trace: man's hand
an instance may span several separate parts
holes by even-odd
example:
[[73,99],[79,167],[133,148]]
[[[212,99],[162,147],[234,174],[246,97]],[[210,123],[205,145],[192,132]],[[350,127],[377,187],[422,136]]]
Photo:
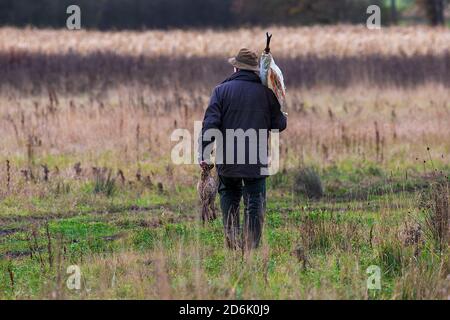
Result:
[[208,165],[206,161],[202,160],[199,165],[200,165],[200,166],[203,171],[207,169],[208,167]]
[[204,171],[209,171],[213,169],[214,168],[214,164],[209,164],[205,161],[204,160],[199,163],[201,164],[199,164],[203,172]]

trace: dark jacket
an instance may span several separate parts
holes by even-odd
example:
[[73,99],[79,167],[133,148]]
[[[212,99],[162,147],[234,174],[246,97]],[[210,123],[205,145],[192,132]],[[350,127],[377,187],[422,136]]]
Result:
[[[241,145],[239,155],[237,138],[234,143],[234,160],[227,159],[227,144],[232,147],[227,137],[227,129],[242,129],[245,133],[249,129],[255,129],[251,132],[259,132],[263,130],[268,137],[268,131],[275,130],[283,131],[287,125],[287,120],[281,111],[279,103],[273,92],[261,83],[260,77],[255,73],[250,71],[240,70],[215,88],[203,120],[202,137],[208,129],[219,129],[223,136],[223,155],[216,154],[216,162],[219,175],[230,177],[243,177],[250,178],[261,177],[261,167],[267,167],[267,152],[258,152],[257,162],[249,156],[251,152],[267,145],[267,140],[262,133],[257,135],[256,145],[250,145],[250,139],[246,137],[245,148]],[[245,163],[238,162],[238,156],[243,156],[242,150],[245,150]],[[202,150],[212,142],[203,140],[200,144]],[[220,153],[219,141],[216,141],[216,150]],[[207,155],[200,154],[200,159],[206,160]],[[223,164],[218,163],[218,159],[223,159]]]

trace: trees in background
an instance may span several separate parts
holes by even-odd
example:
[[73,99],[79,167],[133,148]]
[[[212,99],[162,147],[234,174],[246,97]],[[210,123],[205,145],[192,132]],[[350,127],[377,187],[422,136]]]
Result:
[[390,19],[391,17],[391,23],[396,24],[398,23],[398,17],[397,4],[396,0],[390,0],[390,8],[391,14]]
[[430,24],[434,26],[443,25],[445,24],[445,16],[444,11],[445,13],[446,0],[418,0],[418,4],[420,5],[422,9],[425,13]]
[[0,0],[0,25],[12,25],[21,26],[32,25],[40,27],[64,27],[66,22],[66,8],[73,4],[80,6],[82,13],[82,28],[119,29],[161,28],[180,27],[202,27],[207,26],[224,27],[231,26],[232,18],[230,9],[232,0],[38,0]]
[[[40,27],[64,27],[66,19],[66,8],[72,4],[80,5],[82,12],[82,28],[117,29],[165,28],[200,27],[228,27],[246,25],[266,25],[273,24],[298,25],[348,23],[365,23],[367,17],[366,12],[367,6],[375,4],[382,8],[383,23],[397,22],[398,16],[398,7],[405,6],[406,0],[94,0],[0,0],[0,25],[14,25],[19,26],[32,25]],[[419,3],[434,26],[444,22],[444,7],[447,0],[415,0]]]
[[258,22],[264,24],[282,23],[283,24],[303,24],[307,25],[314,24],[358,23],[364,23],[367,19],[366,10],[369,5],[378,5],[385,10],[384,0],[342,0],[338,1],[334,0],[234,0],[232,4],[232,11],[238,23],[253,23]]

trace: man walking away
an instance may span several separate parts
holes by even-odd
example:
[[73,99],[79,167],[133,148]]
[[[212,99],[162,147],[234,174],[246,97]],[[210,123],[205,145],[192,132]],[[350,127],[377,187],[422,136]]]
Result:
[[[219,177],[219,187],[220,201],[227,244],[229,248],[236,249],[243,245],[247,249],[257,248],[260,242],[263,226],[266,197],[266,182],[267,174],[260,169],[267,167],[267,159],[268,131],[273,130],[283,131],[287,125],[287,119],[281,111],[279,102],[273,92],[261,83],[259,75],[258,59],[255,53],[247,49],[241,49],[237,56],[229,59],[229,63],[234,67],[234,74],[214,89],[209,105],[204,116],[201,141],[200,164],[203,169],[210,162],[209,155],[203,155],[203,150],[212,142],[202,138],[207,130],[212,129],[220,130],[224,139],[222,148],[216,147],[216,151],[222,149],[223,155],[216,155],[216,159],[221,156],[223,163],[217,163],[217,169]],[[266,131],[267,135],[263,139],[258,135],[255,147],[248,136],[244,137],[245,146],[236,146],[234,142],[224,138],[231,129],[235,132]],[[239,217],[240,203],[242,196],[244,200],[244,218],[243,235],[241,231]],[[260,147],[265,147],[265,160],[258,156],[256,161],[252,160],[256,149],[259,154]],[[235,146],[226,148],[231,143]],[[245,158],[244,162],[238,160]]]

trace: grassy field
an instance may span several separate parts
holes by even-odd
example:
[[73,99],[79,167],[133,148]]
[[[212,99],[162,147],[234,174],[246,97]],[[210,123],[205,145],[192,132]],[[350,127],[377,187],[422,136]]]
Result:
[[[246,44],[259,52],[265,44],[263,30],[136,32],[77,32],[0,29],[0,230],[0,299],[126,299],[450,299],[449,208],[450,100],[449,29],[395,28],[373,33],[361,28],[341,26],[320,28],[276,28],[273,52],[288,76],[289,129],[281,136],[281,171],[269,179],[267,209],[262,247],[254,252],[229,251],[225,248],[221,219],[205,226],[199,221],[200,207],[195,187],[200,173],[196,165],[176,166],[170,160],[172,130],[183,127],[193,132],[194,122],[201,120],[213,87],[231,73],[225,59]],[[75,265],[81,269],[81,290],[67,288],[67,267]],[[368,267],[377,266],[381,271],[381,290],[367,290]],[[255,41],[261,32],[261,43]]]

